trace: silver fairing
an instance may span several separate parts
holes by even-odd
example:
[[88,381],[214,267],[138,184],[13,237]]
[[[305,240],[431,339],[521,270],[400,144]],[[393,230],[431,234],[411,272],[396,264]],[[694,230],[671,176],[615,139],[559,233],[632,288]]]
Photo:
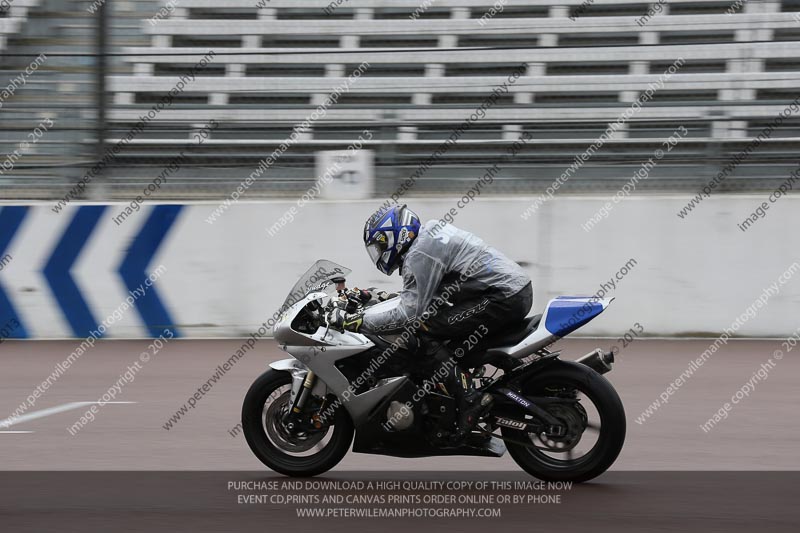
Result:
[[[274,336],[283,350],[295,357],[303,366],[312,371],[326,385],[328,390],[337,396],[349,413],[355,425],[359,425],[367,420],[373,409],[385,398],[401,387],[407,378],[403,376],[388,378],[380,381],[372,388],[360,394],[354,393],[350,383],[334,364],[339,360],[365,351],[375,346],[368,338],[361,334],[350,332],[342,332],[322,327],[312,334],[303,333],[292,329],[291,325],[298,313],[311,301],[328,297],[323,291],[310,294],[290,307],[280,318],[274,327]],[[296,365],[282,365],[293,368],[292,374],[295,381],[304,379],[305,373],[299,370]],[[365,370],[364,379],[370,376]]]

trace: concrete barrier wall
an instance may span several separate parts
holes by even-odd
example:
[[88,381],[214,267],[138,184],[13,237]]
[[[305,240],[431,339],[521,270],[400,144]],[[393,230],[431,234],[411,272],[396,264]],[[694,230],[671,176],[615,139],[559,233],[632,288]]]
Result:
[[[105,337],[147,337],[171,326],[183,337],[227,337],[248,335],[272,316],[299,275],[317,258],[326,258],[352,268],[349,285],[398,288],[400,277],[386,278],[371,266],[361,240],[363,222],[382,200],[339,203],[314,200],[298,210],[296,202],[282,201],[234,204],[211,224],[206,219],[218,204],[148,205],[121,221],[117,217],[126,204],[70,206],[57,215],[49,205],[5,206],[0,211],[0,330],[4,337],[51,338],[87,336],[104,324]],[[800,197],[787,196],[771,204],[765,216],[744,232],[737,227],[768,195],[717,196],[706,199],[683,219],[676,214],[691,199],[690,195],[635,197],[614,205],[608,216],[587,232],[582,226],[610,197],[560,197],[547,202],[524,221],[522,215],[535,199],[480,197],[459,209],[454,198],[406,199],[424,219],[439,218],[455,206],[455,225],[472,231],[525,266],[533,280],[537,313],[554,295],[595,294],[605,285],[607,295],[617,296],[614,305],[579,333],[615,336],[638,324],[650,335],[714,334],[727,328],[746,336],[786,336],[800,326],[800,235]],[[295,205],[295,218],[270,236],[267,230]],[[141,298],[134,290],[149,276],[156,279]]]

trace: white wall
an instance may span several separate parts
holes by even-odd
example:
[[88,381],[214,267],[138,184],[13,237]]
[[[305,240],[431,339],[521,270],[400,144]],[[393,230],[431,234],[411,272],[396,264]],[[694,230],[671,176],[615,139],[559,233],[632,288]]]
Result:
[[[461,210],[454,224],[477,234],[514,259],[524,263],[534,282],[535,308],[539,313],[548,299],[559,294],[592,294],[632,257],[638,263],[613,291],[617,299],[605,313],[579,332],[592,335],[617,335],[639,322],[649,335],[713,333],[731,325],[794,261],[800,262],[800,197],[785,197],[772,205],[766,216],[745,233],[736,227],[767,195],[718,196],[706,200],[683,221],[675,214],[691,198],[687,195],[633,197],[615,206],[609,217],[587,233],[581,227],[609,196],[577,196],[552,199],[525,222],[520,215],[534,198],[479,198]],[[371,266],[361,240],[364,220],[383,200],[337,203],[314,200],[301,209],[295,220],[270,238],[266,230],[295,202],[283,201],[235,204],[212,225],[204,220],[218,204],[187,204],[149,268],[162,264],[168,269],[155,286],[184,337],[223,337],[247,335],[273,314],[298,276],[318,257],[333,260],[353,269],[349,285],[398,287],[399,277],[386,278]],[[40,270],[76,207],[55,215],[48,204],[34,207],[7,251],[14,259],[0,274],[0,281],[33,337],[49,338],[73,336]],[[122,256],[152,208],[146,207],[118,227],[111,220],[123,204],[117,204],[107,211],[76,264],[74,275],[99,321],[119,306],[127,293],[116,271]],[[738,332],[750,336],[786,336],[800,326],[800,271]],[[148,335],[137,312],[131,311],[109,329],[109,337],[142,337]],[[440,217],[456,200],[408,198],[407,202],[425,219]]]

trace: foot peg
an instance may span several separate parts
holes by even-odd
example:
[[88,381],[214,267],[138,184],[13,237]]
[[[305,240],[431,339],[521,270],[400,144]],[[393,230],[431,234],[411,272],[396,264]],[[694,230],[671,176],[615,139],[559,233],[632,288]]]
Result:
[[457,430],[453,435],[453,441],[458,442],[464,439],[474,428],[482,416],[489,412],[493,403],[493,398],[489,393],[484,393],[479,400],[473,401],[471,406],[467,407],[463,412],[459,414],[459,426]]

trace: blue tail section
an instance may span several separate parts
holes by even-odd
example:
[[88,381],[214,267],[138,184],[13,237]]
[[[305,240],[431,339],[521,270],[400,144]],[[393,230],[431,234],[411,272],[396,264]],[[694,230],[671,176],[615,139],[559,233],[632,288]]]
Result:
[[603,312],[610,300],[599,300],[593,297],[580,297],[560,296],[549,303],[545,319],[545,328],[558,337],[563,337],[584,325]]

